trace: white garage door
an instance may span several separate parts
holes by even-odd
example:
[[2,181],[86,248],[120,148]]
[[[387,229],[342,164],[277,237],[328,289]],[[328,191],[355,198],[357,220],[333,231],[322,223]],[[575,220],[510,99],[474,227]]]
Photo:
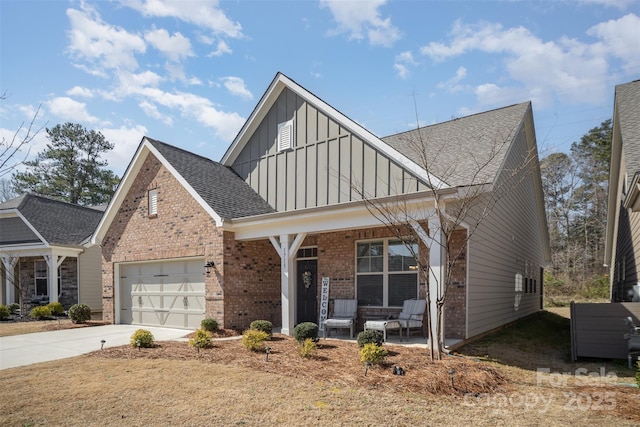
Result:
[[205,303],[204,262],[202,259],[172,260],[150,263],[120,264],[120,323],[159,326],[182,328],[198,328],[205,315]]

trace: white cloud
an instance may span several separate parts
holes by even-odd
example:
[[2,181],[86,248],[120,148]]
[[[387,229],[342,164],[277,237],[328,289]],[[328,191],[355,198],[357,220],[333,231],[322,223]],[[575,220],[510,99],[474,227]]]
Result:
[[170,35],[166,29],[156,29],[145,32],[145,40],[172,61],[177,62],[189,56],[193,56],[189,39],[185,37],[180,33],[175,33],[174,35]]
[[437,87],[442,89],[446,89],[448,92],[453,93],[461,91],[464,87],[459,83],[467,76],[467,69],[461,66],[457,70],[455,76],[448,80],[443,82],[438,83]]
[[399,77],[403,79],[407,79],[411,74],[409,67],[409,65],[413,66],[417,64],[411,51],[405,51],[397,55],[395,59],[395,63],[393,67],[396,71]]
[[78,86],[74,86],[73,88],[69,89],[66,93],[67,95],[88,98],[93,98],[94,94],[93,93],[90,89]]
[[603,54],[608,53],[620,59],[624,62],[627,69],[637,71],[640,67],[640,17],[630,13],[617,20],[612,20],[595,25],[586,32],[590,35],[602,39],[603,50],[607,50]]
[[338,26],[332,33],[349,33],[349,38],[359,40],[367,39],[371,45],[379,45],[387,47],[391,46],[402,37],[399,29],[391,24],[391,18],[381,18],[379,8],[385,4],[387,0],[352,1],[330,0],[321,0],[319,5],[323,8],[328,8],[331,12]]
[[218,43],[217,48],[216,50],[211,52],[208,56],[210,57],[215,56],[221,56],[225,54],[229,54],[232,53],[232,50],[225,41],[221,40]]
[[138,11],[147,17],[163,17],[176,18],[181,20],[207,29],[216,34],[234,38],[241,38],[243,37],[241,24],[231,21],[219,7],[219,0],[199,1],[157,0],[123,0],[122,3],[127,6]]
[[146,115],[157,120],[159,120],[169,126],[173,126],[173,120],[171,116],[164,114],[160,113],[157,106],[145,100],[139,103],[139,107],[144,111]]
[[233,95],[238,96],[245,99],[253,99],[253,95],[246,87],[245,83],[243,79],[239,77],[230,76],[220,78],[220,79],[227,90]]
[[589,34],[601,38],[599,42],[589,43],[564,37],[556,41],[544,41],[523,27],[505,29],[499,24],[485,22],[473,25],[466,25],[458,21],[454,24],[449,43],[432,42],[422,48],[421,53],[436,61],[442,61],[474,51],[478,51],[500,55],[511,82],[505,83],[500,87],[495,84],[479,85],[475,91],[480,104],[487,105],[531,99],[541,107],[548,106],[556,97],[571,103],[598,103],[607,96],[608,83],[605,78],[612,74],[613,63],[608,60],[612,57],[626,63],[628,68],[637,68],[640,60],[640,45],[638,41],[640,21],[636,15],[630,14],[620,19],[596,25],[589,30]]
[[134,70],[139,66],[135,57],[136,53],[145,53],[146,45],[143,38],[139,35],[130,33],[123,29],[108,24],[103,21],[94,9],[83,3],[81,5],[82,10],[68,9],[67,14],[70,20],[71,28],[68,33],[69,42],[68,50],[76,59],[85,60],[90,63],[80,65],[83,69],[90,70],[93,75],[105,76],[105,69],[119,69]]
[[96,123],[100,120],[98,118],[89,114],[86,109],[86,104],[81,102],[76,101],[68,97],[56,97],[47,102],[46,104],[50,113],[64,120],[76,123]]

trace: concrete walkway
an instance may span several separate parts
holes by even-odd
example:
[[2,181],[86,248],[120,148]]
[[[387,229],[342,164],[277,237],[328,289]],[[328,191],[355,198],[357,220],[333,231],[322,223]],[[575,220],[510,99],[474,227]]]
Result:
[[132,325],[107,325],[27,334],[4,337],[0,337],[0,369],[4,369],[72,357],[101,349],[101,340],[105,340],[104,348],[129,344],[131,335],[138,329],[144,329],[149,330],[157,341],[180,340],[192,331],[181,329],[174,329]]

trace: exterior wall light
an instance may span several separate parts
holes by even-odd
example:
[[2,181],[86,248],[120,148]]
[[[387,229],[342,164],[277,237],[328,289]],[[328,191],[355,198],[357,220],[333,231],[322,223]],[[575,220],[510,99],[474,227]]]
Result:
[[204,266],[207,277],[209,277],[211,273],[212,270],[216,270],[216,267],[214,261],[208,261]]

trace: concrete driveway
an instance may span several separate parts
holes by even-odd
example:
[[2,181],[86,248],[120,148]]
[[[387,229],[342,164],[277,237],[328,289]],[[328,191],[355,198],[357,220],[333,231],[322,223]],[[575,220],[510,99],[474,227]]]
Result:
[[149,330],[157,341],[180,340],[192,331],[181,329],[175,329],[130,325],[106,325],[28,334],[5,337],[0,337],[0,369],[4,369],[72,357],[101,349],[101,340],[105,340],[104,348],[129,344],[131,335],[138,329],[144,329]]

